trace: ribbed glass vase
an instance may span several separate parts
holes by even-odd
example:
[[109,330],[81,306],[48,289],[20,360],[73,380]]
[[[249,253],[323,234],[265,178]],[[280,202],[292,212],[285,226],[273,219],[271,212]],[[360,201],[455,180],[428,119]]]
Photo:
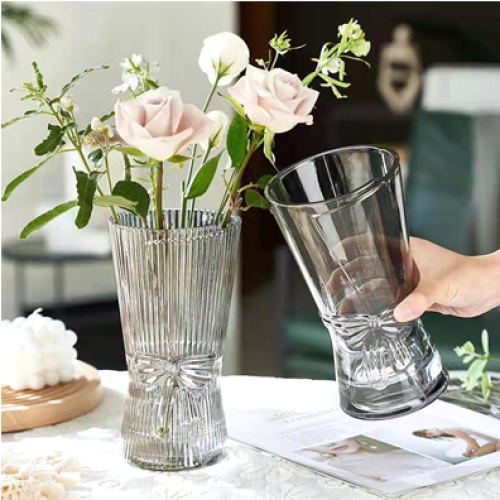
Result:
[[124,341],[129,373],[129,389],[122,428],[125,458],[138,466],[156,470],[181,470],[206,464],[223,455],[227,434],[220,390],[220,374],[237,259],[241,224],[240,218],[233,216],[225,229],[212,225],[214,212],[198,210],[194,213],[195,226],[188,229],[179,229],[179,210],[166,210],[165,216],[166,231],[143,228],[138,218],[128,213],[119,214],[119,223],[110,222],[112,244]]

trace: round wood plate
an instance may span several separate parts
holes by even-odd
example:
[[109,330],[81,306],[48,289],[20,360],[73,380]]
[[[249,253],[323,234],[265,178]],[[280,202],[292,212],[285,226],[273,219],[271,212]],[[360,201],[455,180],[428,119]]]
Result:
[[93,367],[80,361],[76,361],[76,370],[75,377],[70,383],[63,383],[53,386],[49,386],[37,391],[31,390],[15,391],[8,387],[1,387],[2,402],[1,403],[2,417],[1,432],[4,433],[36,428],[58,423],[78,417],[94,409],[99,403],[101,399],[101,383],[98,371]]

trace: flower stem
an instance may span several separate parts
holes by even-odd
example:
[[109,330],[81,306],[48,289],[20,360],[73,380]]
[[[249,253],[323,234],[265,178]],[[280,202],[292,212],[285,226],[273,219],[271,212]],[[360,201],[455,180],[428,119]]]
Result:
[[[220,71],[218,71],[216,78],[212,86],[202,109],[203,113],[207,111],[214,95],[220,78]],[[195,162],[197,149],[197,145],[195,144],[192,151],[192,158],[189,167],[186,182],[186,186],[189,186],[193,175],[194,166]],[[187,200],[185,191],[182,194],[181,217],[181,227],[184,228],[186,224]]]
[[158,162],[157,169],[156,195],[155,198],[155,217],[156,229],[163,229],[163,167],[163,162]]
[[[196,202],[196,198],[191,199],[190,210],[190,216],[189,218],[188,227],[192,227],[194,222],[194,213]],[[209,156],[212,148],[210,140],[208,146],[207,150],[204,155],[201,162],[201,165],[204,165],[208,159]],[[189,186],[189,184],[186,185]],[[184,188],[183,191],[184,193]]]
[[254,152],[257,150],[261,143],[260,138],[253,135],[251,140],[249,149],[243,161],[238,170],[231,187],[230,194],[230,206],[227,210],[221,225],[224,229],[227,225],[230,219],[232,211],[236,208],[239,194],[239,190],[242,178],[245,170]]
[[[78,154],[85,168],[89,174],[93,171],[89,166],[85,157],[82,150],[81,145],[78,141],[77,136],[74,139],[69,131],[66,131],[65,134],[68,139],[71,143]],[[51,103],[46,99],[44,99],[44,102],[61,127],[61,128],[65,126],[59,115],[55,110]],[[118,219],[114,210],[111,206],[111,211],[114,218],[115,222],[118,222]],[[96,189],[101,196],[105,195],[102,190],[98,185]]]
[[[110,194],[112,194],[113,188],[111,177],[109,164],[108,157],[108,152],[107,147],[104,155],[106,172]],[[114,207],[110,207],[115,222],[118,223],[119,221],[116,211]],[[106,138],[106,145],[108,141]]]

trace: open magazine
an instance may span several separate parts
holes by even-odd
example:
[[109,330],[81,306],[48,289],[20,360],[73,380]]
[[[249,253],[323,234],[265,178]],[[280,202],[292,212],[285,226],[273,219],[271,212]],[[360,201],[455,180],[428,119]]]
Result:
[[[233,404],[226,408],[230,438],[308,467],[319,472],[362,486],[372,491],[389,495],[401,494],[410,490],[452,480],[500,466],[500,421],[457,406],[439,401],[420,411],[411,415],[381,422],[369,422],[354,419],[344,414],[334,402],[321,409],[312,409],[306,401],[301,406],[299,390],[292,404],[283,406],[283,398],[276,396],[274,404],[272,395],[263,398],[266,402],[257,409],[250,404],[238,406]],[[328,383],[328,399],[332,400],[332,392],[337,390],[332,383]]]

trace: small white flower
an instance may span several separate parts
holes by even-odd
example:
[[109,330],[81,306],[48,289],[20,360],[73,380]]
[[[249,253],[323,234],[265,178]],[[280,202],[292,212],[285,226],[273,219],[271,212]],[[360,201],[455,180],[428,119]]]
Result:
[[214,83],[219,75],[218,85],[223,86],[227,85],[242,73],[248,65],[250,56],[249,48],[242,38],[232,33],[223,32],[209,37],[205,39],[199,58],[199,65],[202,71],[207,74],[210,83]]
[[333,58],[323,66],[321,70],[323,74],[334,74],[338,73],[341,69],[344,63],[340,58]]
[[141,82],[139,75],[123,71],[122,75],[122,79],[123,83],[121,85],[117,86],[112,89],[112,93],[116,94],[125,92],[129,90],[133,91],[133,92],[137,90],[140,86]]
[[141,54],[132,54],[131,58],[130,58],[133,65],[134,65],[137,67],[141,66],[141,65],[143,62],[143,58]]
[[66,95],[64,95],[60,100],[60,104],[67,110],[71,112],[72,111],[76,113],[79,109],[78,105],[76,104],[70,96]]
[[[350,34],[349,32],[348,37],[355,40],[359,38],[363,35],[363,32],[360,25],[356,19],[352,24],[350,30]],[[343,24],[338,27],[339,35],[339,36],[343,36],[346,29],[347,29],[348,25],[349,24]]]
[[223,138],[229,122],[227,115],[221,111],[212,111],[207,114],[207,116],[213,123],[211,134],[209,139],[199,144],[205,151],[209,149],[209,144],[212,148],[216,148],[221,146]]
[[120,66],[126,71],[131,71],[134,69],[133,64],[130,58],[126,57],[120,64]]
[[112,128],[108,125],[104,124],[98,117],[94,117],[91,121],[91,130],[100,134],[108,137],[111,138],[113,137],[113,133]]
[[91,128],[93,131],[101,133],[102,129],[103,129],[104,125],[102,122],[98,117],[94,117],[91,121]]
[[161,68],[159,63],[155,61],[153,61],[149,63],[149,70],[151,73],[155,73],[159,72]]

